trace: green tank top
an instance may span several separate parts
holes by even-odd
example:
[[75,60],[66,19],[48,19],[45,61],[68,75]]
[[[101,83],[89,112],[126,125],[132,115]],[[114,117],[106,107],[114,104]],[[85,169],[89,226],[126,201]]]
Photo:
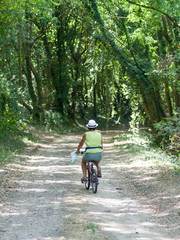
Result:
[[[101,138],[101,133],[100,133],[97,131],[88,131],[90,132],[86,132],[86,139],[85,141],[86,147],[101,147],[101,142],[102,136]],[[92,149],[88,149],[87,148],[86,153],[95,153],[102,152],[102,149],[100,148],[96,148]]]

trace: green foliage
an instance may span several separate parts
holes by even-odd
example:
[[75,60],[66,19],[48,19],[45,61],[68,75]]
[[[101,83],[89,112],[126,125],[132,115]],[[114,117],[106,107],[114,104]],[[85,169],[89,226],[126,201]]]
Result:
[[140,159],[144,162],[144,164],[148,161],[154,161],[157,163],[171,163],[174,168],[175,171],[180,169],[180,160],[178,155],[176,156],[170,154],[160,148],[156,145],[152,145],[152,134],[147,133],[147,132],[136,129],[137,131],[127,133],[123,133],[119,135],[120,136],[114,138],[114,146],[121,150],[128,150],[128,152],[132,154],[132,155],[137,157],[137,160]]
[[38,142],[40,138],[38,134],[39,134],[38,129],[35,129],[31,127],[24,127],[22,128],[17,130],[9,131],[9,128],[7,131],[3,131],[3,134],[0,135],[0,166],[2,166],[10,162],[19,161],[17,154],[21,153],[24,151],[27,142]]
[[17,87],[12,84],[8,84],[2,76],[1,75],[0,84],[0,135],[1,135],[5,132],[12,132],[18,130],[21,124],[20,117],[20,110],[17,102],[18,96],[16,92],[14,91],[14,87]]
[[44,121],[47,130],[51,130],[51,129],[55,130],[56,128],[56,130],[60,128],[61,127],[63,123],[63,119],[62,115],[57,112],[54,112],[50,110],[51,111],[47,111],[45,114],[45,123]]
[[180,111],[177,111],[176,115],[170,118],[167,118],[163,120],[158,123],[154,124],[154,126],[157,131],[154,137],[155,137],[155,140],[161,147],[166,148],[166,149],[171,151],[171,152],[179,154],[180,150]]
[[143,126],[147,126],[148,124],[148,119],[143,106],[143,102],[141,96],[137,95],[136,96],[132,96],[131,101],[132,99],[131,104],[131,109],[132,111],[130,125],[131,128],[139,128]]
[[6,81],[5,77],[1,74],[0,83],[0,157],[1,155],[0,161],[0,165],[2,165],[15,159],[14,153],[21,151],[22,151],[25,146],[24,142],[23,142],[21,134],[22,134],[22,130],[25,126],[25,125],[22,120],[21,111],[20,106],[19,108],[18,101],[19,97],[17,92],[16,89],[16,84],[13,84]]
[[[115,119],[120,122],[131,119],[131,126],[135,127],[146,126],[150,123],[158,122],[166,116],[171,115],[168,107],[172,105],[172,114],[176,111],[179,86],[178,74],[179,70],[179,55],[178,51],[179,37],[179,30],[176,23],[179,15],[177,0],[171,1],[164,0],[138,1],[131,5],[128,1],[116,1],[84,0],[80,1],[76,0],[54,0],[50,1],[44,0],[5,0],[1,0],[0,23],[1,29],[0,50],[1,54],[0,61],[0,133],[8,132],[12,133],[21,128],[23,122],[31,123],[33,121],[50,129],[62,129],[67,119],[71,122],[76,122],[76,120],[97,117],[106,121],[105,127],[109,128],[111,120]],[[171,121],[167,121],[165,126],[171,129],[163,132],[158,124],[158,141],[163,145],[168,143],[173,138]]]
[[91,222],[88,222],[84,227],[84,231],[87,230],[91,230],[93,234],[94,233],[97,231],[98,227],[97,225]]

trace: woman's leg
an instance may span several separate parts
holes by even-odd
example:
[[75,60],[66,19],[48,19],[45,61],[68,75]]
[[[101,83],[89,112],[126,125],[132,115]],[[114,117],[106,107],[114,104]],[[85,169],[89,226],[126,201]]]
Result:
[[94,162],[95,166],[98,168],[100,168],[100,163],[98,162]]
[[98,162],[94,162],[94,163],[97,168],[97,175],[98,177],[102,177],[100,163]]
[[82,160],[82,164],[81,165],[83,174],[83,178],[86,178],[86,171],[87,173],[86,163],[83,157]]

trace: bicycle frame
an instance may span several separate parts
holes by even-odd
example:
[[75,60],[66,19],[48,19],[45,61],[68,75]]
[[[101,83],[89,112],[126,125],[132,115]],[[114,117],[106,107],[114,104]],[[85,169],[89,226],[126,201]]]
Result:
[[85,165],[87,166],[87,170],[88,168],[90,172],[90,180],[92,180],[92,176],[94,168],[94,167],[93,163],[89,162]]
[[97,192],[97,187],[99,183],[98,180],[96,170],[95,171],[93,162],[90,162],[86,163],[86,165],[88,173],[88,177],[86,182],[85,183],[85,187],[88,191],[90,187],[91,184],[92,188],[93,193],[95,193]]
[[[99,183],[96,170],[95,170],[93,161],[90,161],[86,163],[86,167],[88,172],[88,176],[86,181],[84,181],[85,185],[85,187],[88,191],[90,187],[91,184],[93,193],[96,193],[97,191],[97,187]],[[85,153],[83,152],[85,151],[80,151],[81,154]]]

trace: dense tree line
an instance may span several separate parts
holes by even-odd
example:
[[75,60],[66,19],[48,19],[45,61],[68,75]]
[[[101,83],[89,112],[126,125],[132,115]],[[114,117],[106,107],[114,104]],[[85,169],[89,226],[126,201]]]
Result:
[[[167,0],[151,1],[140,0],[136,1],[124,0],[83,0],[79,1],[75,0],[16,0],[2,0],[0,4],[0,24],[1,28],[0,51],[0,94],[1,132],[6,128],[10,128],[28,119],[35,122],[46,123],[49,116],[55,113],[63,120],[82,118],[90,115],[96,118],[98,114],[107,119],[113,118],[121,122],[131,117],[131,122],[136,125],[141,124],[149,125],[156,124],[167,118],[174,118],[180,108],[179,77],[179,21],[178,0]],[[177,123],[177,116],[175,122]]]

